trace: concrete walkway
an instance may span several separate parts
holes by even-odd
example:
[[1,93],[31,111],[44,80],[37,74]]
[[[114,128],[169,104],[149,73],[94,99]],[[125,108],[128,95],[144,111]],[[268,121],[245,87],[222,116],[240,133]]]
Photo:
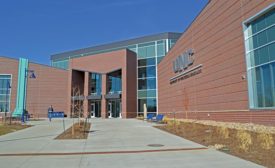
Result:
[[[44,121],[32,122],[34,126],[30,128],[2,136],[0,136],[0,167],[19,168],[23,167],[30,168],[49,168],[53,167],[62,168],[92,167],[107,168],[112,167],[117,168],[130,167],[139,168],[144,167],[148,168],[153,167],[163,168],[170,167],[235,167],[260,167],[259,165],[210,149],[206,149],[203,146],[176,136],[154,128],[151,123],[140,121],[133,119],[93,119],[90,133],[87,140],[54,140],[55,137],[63,131],[63,127],[62,120],[53,120],[53,122]],[[1,156],[1,154],[22,154],[22,156]],[[73,123],[68,118],[65,122],[67,128]],[[151,147],[150,144],[158,144],[164,146]]]

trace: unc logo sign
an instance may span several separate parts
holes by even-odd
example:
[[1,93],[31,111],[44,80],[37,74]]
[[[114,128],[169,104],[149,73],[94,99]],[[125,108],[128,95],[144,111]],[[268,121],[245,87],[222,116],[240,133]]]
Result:
[[177,57],[175,61],[173,61],[173,70],[175,73],[180,72],[184,70],[189,67],[189,66],[193,64],[194,60],[194,58],[192,57],[194,54],[194,53],[193,49],[189,49],[189,50]]

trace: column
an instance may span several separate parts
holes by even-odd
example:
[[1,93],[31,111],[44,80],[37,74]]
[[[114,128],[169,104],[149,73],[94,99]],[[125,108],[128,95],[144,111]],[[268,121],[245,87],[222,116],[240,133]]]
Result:
[[67,117],[71,117],[71,113],[72,101],[72,75],[73,71],[72,73],[73,69],[72,71],[71,67],[68,71],[68,87],[67,85],[68,89],[68,93],[67,106]]
[[85,98],[89,95],[89,72],[85,72],[84,83],[84,97],[85,97],[83,102],[83,106],[84,116],[85,118],[88,117],[88,113],[89,113],[88,109],[89,109],[88,99]]
[[104,96],[106,95],[107,89],[107,74],[102,74],[102,89],[101,87],[102,93],[100,94],[102,94],[101,109],[101,114],[102,118],[107,118],[107,112],[108,114],[107,109],[107,107],[106,109],[107,105],[107,102]]

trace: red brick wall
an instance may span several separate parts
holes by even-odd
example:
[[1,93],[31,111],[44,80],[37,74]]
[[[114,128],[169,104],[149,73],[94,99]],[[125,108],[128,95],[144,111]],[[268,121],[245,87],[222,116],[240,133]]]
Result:
[[[267,1],[257,0],[232,0],[228,1],[212,0],[209,3],[184,33],[172,49],[158,66],[158,79],[159,113],[163,113],[167,114],[176,111],[179,116],[184,117],[190,117],[200,119],[210,119],[231,121],[252,122],[266,122],[275,121],[275,111],[258,111],[248,112],[248,98],[247,81],[241,77],[246,75],[245,50],[244,46],[243,35],[242,22],[271,4],[274,0]],[[169,79],[177,75],[173,72],[172,63],[177,57],[189,49],[194,49],[194,56],[195,60],[193,65],[187,69],[189,69],[202,63],[202,71],[201,73],[170,85]]]
[[55,111],[62,111],[67,112],[67,106],[68,104],[67,99],[68,89],[67,85],[68,81],[68,71],[55,68],[38,64],[29,63],[29,69],[35,71],[36,79],[28,79],[27,96],[27,110],[36,117],[47,117],[47,110],[50,105],[52,105]]
[[[29,63],[29,69],[35,71],[36,79],[28,79],[27,90],[27,100],[26,107],[29,112],[34,117],[47,117],[47,108],[52,104],[55,111],[65,111],[66,113],[67,107],[67,94],[68,90],[67,86],[68,78],[68,74],[67,76],[68,71],[58,69],[43,65],[33,63]],[[18,67],[18,59],[12,59],[8,58],[0,57],[0,74],[12,74],[12,84],[11,111],[13,112],[15,108],[16,102],[17,85]]]
[[[12,75],[11,90],[11,97],[10,102],[11,100],[10,108],[11,112],[13,112],[15,108],[16,103],[17,87],[18,68],[18,60],[14,59],[10,59],[5,57],[0,57],[0,74],[10,74]],[[0,113],[0,115],[4,115],[2,114]],[[9,113],[8,116],[10,115]]]
[[[125,118],[136,117],[136,99],[137,95],[136,90],[136,56],[134,52],[127,50],[119,50],[116,51],[88,56],[83,57],[75,58],[70,61],[70,66],[69,79],[72,79],[71,70],[77,70],[85,72],[95,72],[103,74],[103,79],[105,74],[116,70],[121,69],[122,71],[122,117]],[[106,106],[104,96],[106,88],[105,81],[106,80],[102,79],[102,104],[101,102],[102,109],[101,113],[102,113],[101,117],[106,117]],[[71,87],[71,80],[69,80],[69,87]],[[84,111],[89,108],[88,107],[84,107]],[[70,104],[67,108],[70,109]],[[89,95],[84,95],[87,96]]]

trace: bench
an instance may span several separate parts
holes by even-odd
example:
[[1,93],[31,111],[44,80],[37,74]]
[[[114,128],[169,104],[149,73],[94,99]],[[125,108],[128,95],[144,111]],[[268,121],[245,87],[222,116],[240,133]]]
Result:
[[164,115],[163,114],[159,114],[154,118],[151,120],[154,122],[162,122],[164,118]]
[[149,113],[148,115],[147,113],[147,117],[146,120],[149,121],[153,120],[153,119],[155,115],[153,113]]

